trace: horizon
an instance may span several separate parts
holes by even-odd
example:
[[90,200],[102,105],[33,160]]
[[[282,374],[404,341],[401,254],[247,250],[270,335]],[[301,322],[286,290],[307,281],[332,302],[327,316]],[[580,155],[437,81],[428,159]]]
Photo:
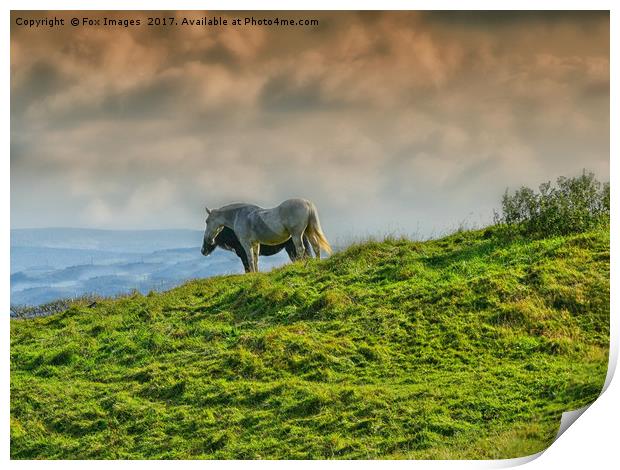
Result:
[[93,227],[49,226],[43,227],[11,227],[10,231],[17,230],[81,230],[104,231],[126,232],[155,231],[204,231],[204,230],[185,228],[146,228],[142,229],[120,228],[105,228]]
[[[362,233],[350,234],[346,234],[335,237],[332,246],[341,247],[362,241],[379,239],[379,240],[391,237],[404,237],[413,241],[428,241],[449,236],[458,231],[469,231],[482,230],[493,223],[481,226],[469,226],[457,225],[450,227],[443,231],[431,231],[430,234],[421,237],[419,232],[405,232],[401,230],[395,230],[372,233],[366,231]],[[101,232],[120,233],[153,232],[189,232],[204,233],[204,229],[178,228],[148,228],[140,229],[81,227],[51,226],[49,227],[11,227],[9,231],[52,231],[56,230]],[[11,240],[11,247],[28,247],[31,245],[13,245]],[[195,246],[199,247],[200,243]]]
[[[121,227],[116,228],[96,226],[43,226],[15,227],[11,226],[9,230],[81,230],[123,232],[185,231],[204,232],[204,228],[176,227],[145,227],[141,228]],[[452,221],[451,225],[440,229],[435,227],[431,228],[430,232],[423,239],[434,239],[450,235],[457,230],[461,230],[463,226],[468,230],[479,230],[487,227],[493,225],[492,215],[486,218],[488,219],[480,224],[467,225],[471,222],[469,219],[472,213],[458,221]],[[389,236],[395,234],[402,235],[413,238],[419,239],[419,230],[404,232],[400,229],[385,230],[372,233],[367,232],[361,237],[376,237]],[[570,177],[578,175],[560,175],[549,180],[553,185],[558,177]],[[514,193],[517,188],[506,188],[506,191]],[[497,205],[491,211],[499,210],[500,200]],[[598,181],[609,184],[609,178]],[[351,234],[345,234],[343,238],[351,239]],[[585,173],[591,171],[583,167],[582,172]],[[532,189],[537,190],[539,185],[535,185]],[[598,180],[598,175],[593,173],[595,178]]]

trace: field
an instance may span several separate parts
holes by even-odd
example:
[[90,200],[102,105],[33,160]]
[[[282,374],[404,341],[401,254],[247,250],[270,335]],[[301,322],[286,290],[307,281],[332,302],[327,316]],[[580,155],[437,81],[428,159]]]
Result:
[[15,459],[185,459],[220,458],[255,459],[512,458],[531,454],[547,448],[557,432],[561,413],[594,402],[602,387],[607,369],[609,330],[609,226],[579,234],[537,240],[504,236],[493,229],[455,233],[443,239],[420,242],[396,239],[358,243],[326,260],[299,262],[267,273],[225,276],[193,281],[170,291],[100,301],[93,306],[77,303],[65,312],[32,320],[11,320],[11,456]]

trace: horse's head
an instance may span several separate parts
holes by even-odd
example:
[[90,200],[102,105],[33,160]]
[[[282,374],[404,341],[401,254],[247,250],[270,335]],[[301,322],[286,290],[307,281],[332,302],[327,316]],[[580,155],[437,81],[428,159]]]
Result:
[[216,246],[215,239],[224,227],[221,216],[217,210],[210,210],[206,208],[208,216],[206,220],[206,227],[203,240],[203,244],[201,249],[201,253],[206,256],[214,250]]
[[207,256],[213,252],[217,246],[216,244],[208,244],[205,238],[202,245],[201,250],[202,255]]

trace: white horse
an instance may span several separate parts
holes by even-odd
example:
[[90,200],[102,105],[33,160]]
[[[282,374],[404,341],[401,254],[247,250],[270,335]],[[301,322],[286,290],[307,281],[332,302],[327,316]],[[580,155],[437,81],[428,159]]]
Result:
[[298,259],[305,255],[303,240],[304,234],[310,242],[316,257],[320,259],[321,248],[331,255],[332,249],[321,229],[317,209],[313,203],[304,199],[297,198],[286,200],[277,207],[270,209],[263,209],[254,205],[240,203],[228,205],[218,209],[210,210],[206,207],[207,215],[204,243],[213,244],[216,237],[224,226],[232,229],[235,233],[247,255],[251,271],[258,272],[258,257],[260,245],[277,245],[286,241],[290,238],[294,243]]

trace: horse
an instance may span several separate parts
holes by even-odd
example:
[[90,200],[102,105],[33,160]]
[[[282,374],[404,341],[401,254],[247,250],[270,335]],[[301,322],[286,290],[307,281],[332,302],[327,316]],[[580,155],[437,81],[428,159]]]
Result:
[[[241,260],[246,273],[250,271],[248,258],[233,230],[225,226],[220,233],[215,237],[214,244],[207,244],[203,239],[203,245],[201,249],[201,253],[206,256],[213,252],[217,247],[234,252]],[[259,256],[271,256],[285,249],[291,262],[297,257],[293,241],[290,239],[285,242],[277,245],[260,245]],[[304,236],[304,244],[306,256],[311,254],[311,247],[307,237]]]
[[317,210],[314,204],[306,199],[296,198],[286,200],[276,207],[269,209],[263,209],[251,204],[240,203],[230,204],[214,210],[206,209],[207,215],[204,237],[204,244],[214,244],[214,240],[224,227],[228,227],[234,231],[243,249],[247,255],[251,272],[258,272],[258,258],[260,245],[277,245],[291,239],[295,247],[296,259],[304,258],[305,254],[303,239],[304,234],[308,239],[317,259],[320,259],[322,249],[331,254],[332,250],[330,245],[322,231]]

